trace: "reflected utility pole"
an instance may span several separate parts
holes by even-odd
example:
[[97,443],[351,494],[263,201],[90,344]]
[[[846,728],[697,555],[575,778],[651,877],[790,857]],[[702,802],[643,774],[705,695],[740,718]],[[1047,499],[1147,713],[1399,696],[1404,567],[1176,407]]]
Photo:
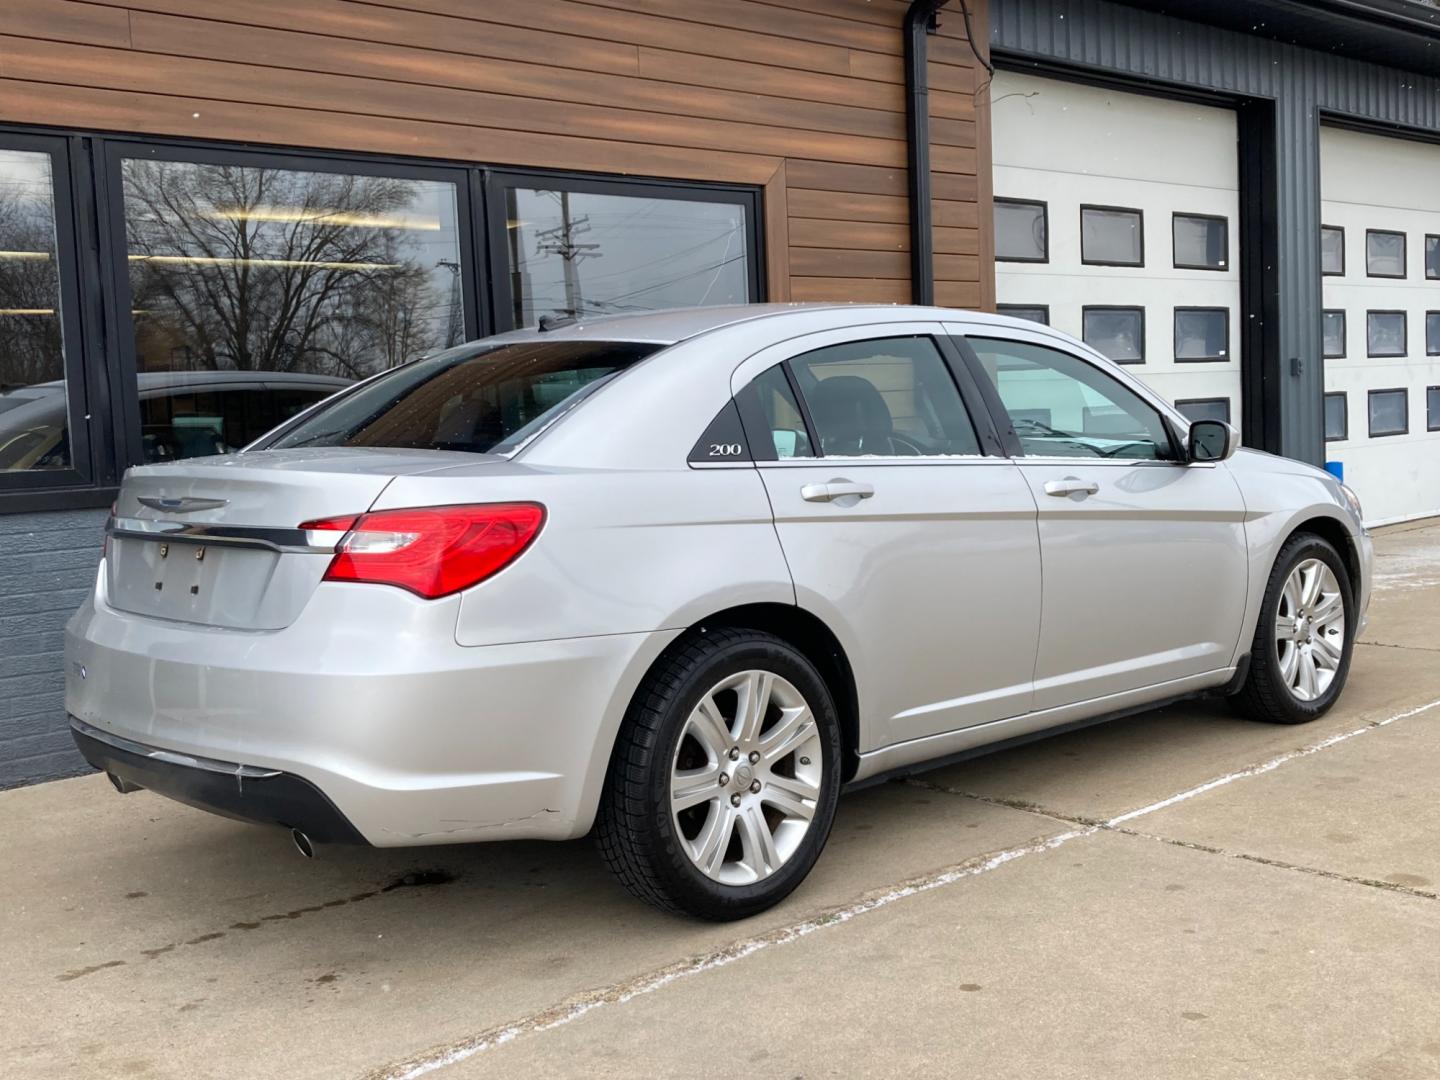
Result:
[[436,266],[446,268],[452,273],[445,343],[445,349],[460,344],[464,337],[463,310],[461,291],[461,268],[459,262],[441,259],[437,261]]
[[585,258],[599,257],[599,243],[576,243],[576,237],[588,232],[590,228],[588,215],[572,219],[570,215],[569,192],[560,192],[561,225],[537,232],[537,254],[559,254],[563,261],[563,268],[567,315],[580,317],[584,303],[578,278],[578,263]]

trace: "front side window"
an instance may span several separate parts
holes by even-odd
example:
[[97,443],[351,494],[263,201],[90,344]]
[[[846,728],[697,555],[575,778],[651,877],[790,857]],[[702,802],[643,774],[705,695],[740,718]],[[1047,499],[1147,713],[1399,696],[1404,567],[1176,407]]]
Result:
[[1186,362],[1223,361],[1229,359],[1229,310],[1222,308],[1176,308],[1174,312],[1174,356],[1177,361]]
[[997,198],[994,201],[995,242],[995,259],[1003,261],[1044,262],[1048,257],[1048,225],[1046,204],[1042,202]]
[[1406,313],[1402,311],[1368,311],[1367,316],[1367,356],[1372,357],[1397,357],[1406,355]]
[[1228,266],[1228,221],[1223,217],[1175,213],[1172,220],[1173,244],[1173,263],[1176,268],[1216,270],[1225,270]]
[[1094,307],[1084,307],[1082,314],[1082,339],[1109,359],[1118,363],[1143,363],[1145,356],[1144,309],[1137,307]]
[[1174,460],[1174,450],[1162,415],[1133,391],[1093,365],[1067,353],[1048,347],[998,339],[970,338],[986,376],[996,388],[1026,456],[1102,459]]
[[792,358],[789,364],[810,415],[823,457],[979,455],[978,438],[945,360],[931,337],[915,336],[868,340],[827,347]]
[[651,343],[558,340],[481,346],[466,345],[407,364],[337,398],[259,448],[278,449],[313,446],[398,448],[506,454],[517,449],[610,378],[662,347]]
[[1344,310],[1325,310],[1322,315],[1323,357],[1328,358],[1343,358],[1346,354],[1346,314]]
[[0,472],[56,472],[73,464],[62,337],[59,253],[56,236],[56,207],[51,155],[45,153],[0,148]]
[[1404,233],[1378,230],[1366,230],[1366,249],[1367,275],[1373,277],[1402,278],[1406,276],[1406,238]]
[[1320,236],[1321,269],[1324,276],[1342,276],[1345,272],[1345,235],[1343,227],[1322,226]]
[[127,156],[120,163],[135,361],[142,383],[148,376],[186,375],[188,393],[140,393],[145,460],[225,452],[238,425],[222,420],[221,396],[256,414],[275,410],[259,400],[281,388],[268,383],[269,376],[309,375],[351,382],[394,367],[415,356],[466,340],[456,184],[383,175],[272,168],[244,160],[214,163]]
[[1324,437],[1326,441],[1342,441],[1348,438],[1348,418],[1347,395],[1343,392],[1333,392],[1324,394]]
[[1143,220],[1141,211],[1135,209],[1091,206],[1081,206],[1081,236],[1082,262],[1088,264],[1122,266],[1143,266]]
[[542,319],[591,317],[674,307],[741,304],[753,299],[751,284],[755,252],[751,250],[749,222],[745,198],[720,200],[625,193],[537,185],[504,187],[505,235],[514,323],[520,327],[537,327]]
[[1368,395],[1369,435],[1375,437],[1405,434],[1408,430],[1408,390],[1402,389],[1371,390]]

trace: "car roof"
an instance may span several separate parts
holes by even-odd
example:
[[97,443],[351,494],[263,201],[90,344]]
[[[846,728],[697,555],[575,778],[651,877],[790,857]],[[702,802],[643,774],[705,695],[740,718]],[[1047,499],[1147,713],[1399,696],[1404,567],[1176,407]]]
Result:
[[758,303],[754,304],[680,308],[583,318],[544,329],[533,328],[509,332],[486,340],[490,342],[585,339],[634,341],[670,345],[716,330],[746,322],[815,316],[827,312],[835,313],[834,327],[843,327],[853,321],[864,322],[879,316],[889,319],[957,320],[1034,329],[1035,323],[1006,316],[959,309],[886,304],[842,303]]

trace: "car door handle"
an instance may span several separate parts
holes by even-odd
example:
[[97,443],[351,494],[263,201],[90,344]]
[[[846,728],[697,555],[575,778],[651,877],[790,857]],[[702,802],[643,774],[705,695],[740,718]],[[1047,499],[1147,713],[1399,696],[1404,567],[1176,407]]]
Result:
[[804,500],[814,502],[831,502],[851,497],[857,500],[869,498],[874,495],[874,488],[872,484],[854,482],[839,478],[824,483],[810,483],[802,486],[801,495]]
[[1045,481],[1044,490],[1047,495],[1058,497],[1065,497],[1076,494],[1091,495],[1096,494],[1100,488],[1097,482],[1082,480],[1075,477],[1067,477],[1062,479]]

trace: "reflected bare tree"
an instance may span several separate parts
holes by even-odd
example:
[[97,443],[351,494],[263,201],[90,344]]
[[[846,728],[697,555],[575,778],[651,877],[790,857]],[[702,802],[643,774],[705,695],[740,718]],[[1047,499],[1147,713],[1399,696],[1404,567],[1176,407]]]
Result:
[[416,197],[413,183],[392,178],[155,161],[126,161],[124,183],[132,289],[142,366],[219,370],[301,372],[362,378],[436,346],[435,312],[444,304],[400,223]]
[[13,192],[0,192],[0,287],[0,380],[0,390],[60,379],[63,374],[53,216],[49,198],[25,197]]

